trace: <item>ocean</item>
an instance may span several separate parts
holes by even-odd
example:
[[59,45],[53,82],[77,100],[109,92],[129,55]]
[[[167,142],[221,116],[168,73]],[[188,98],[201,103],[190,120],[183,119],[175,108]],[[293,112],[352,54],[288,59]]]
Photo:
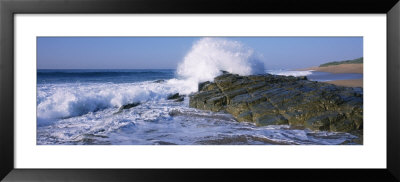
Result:
[[[168,145],[272,145],[276,144],[283,145],[287,144],[300,145],[325,145],[352,144],[357,137],[348,133],[341,133],[292,128],[287,125],[258,127],[251,123],[238,122],[230,115],[222,112],[216,113],[190,108],[188,95],[196,91],[198,82],[204,81],[202,76],[192,80],[182,76],[188,73],[173,69],[159,69],[83,70],[38,70],[37,71],[37,145]],[[310,80],[321,81],[362,78],[362,74],[335,74],[307,71],[267,70],[267,73],[298,76],[308,76]],[[185,95],[183,103],[167,100],[168,95],[179,93]],[[120,107],[132,103],[140,103],[138,106],[118,112]]]

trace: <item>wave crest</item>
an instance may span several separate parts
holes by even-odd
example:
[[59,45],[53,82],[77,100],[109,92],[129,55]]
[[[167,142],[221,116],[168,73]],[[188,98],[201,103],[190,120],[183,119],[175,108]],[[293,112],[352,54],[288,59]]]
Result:
[[77,116],[103,109],[115,107],[116,108],[126,104],[137,102],[144,102],[154,100],[165,99],[169,94],[173,93],[180,92],[179,88],[169,84],[163,84],[148,82],[140,82],[142,83],[124,84],[111,84],[107,83],[99,84],[88,84],[84,85],[78,84],[58,84],[42,86],[38,89],[37,106],[37,117],[39,121],[45,122],[46,120],[58,118],[65,118]]
[[237,41],[233,41],[219,38],[202,38],[193,45],[191,49],[177,68],[177,73],[180,77],[193,83],[195,86],[191,91],[197,91],[197,86],[198,82],[211,81],[218,75],[222,74],[222,70],[241,75],[259,74],[264,73],[264,65],[254,53],[254,50]]

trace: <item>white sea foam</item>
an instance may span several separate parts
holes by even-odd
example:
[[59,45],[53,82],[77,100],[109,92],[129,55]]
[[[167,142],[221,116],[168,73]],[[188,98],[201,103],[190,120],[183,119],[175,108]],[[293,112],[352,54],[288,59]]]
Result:
[[[210,144],[293,144],[340,144],[344,142],[349,142],[356,137],[350,134],[343,133],[315,132],[308,130],[292,130],[285,126],[274,126],[258,127],[250,123],[236,122],[230,114],[216,113],[189,108],[188,97],[182,103],[164,99],[170,94],[185,91],[185,86],[179,86],[181,80],[173,79],[162,83],[155,83],[150,81],[137,83],[121,83],[117,84],[103,83],[91,83],[79,84],[75,83],[63,84],[46,84],[38,86],[38,133],[37,144],[44,144],[163,144]],[[118,107],[131,102],[141,102],[141,104],[131,109],[127,109],[117,114]],[[42,122],[53,120],[47,125]]]
[[[216,113],[189,108],[188,97],[182,103],[164,99],[170,94],[185,91],[185,86],[179,86],[181,80],[173,79],[162,83],[149,82],[109,84],[111,83],[91,83],[79,84],[75,83],[63,84],[46,84],[38,86],[38,133],[37,144],[129,144],[150,145],[159,144],[180,144],[184,145],[203,144],[211,145],[216,144],[321,144],[340,144],[348,142],[357,137],[346,133],[316,132],[308,130],[291,130],[288,125],[258,127],[250,123],[236,122],[230,114]],[[118,107],[131,102],[141,102],[140,105],[117,114]]]
[[191,49],[184,58],[184,60],[178,65],[177,70],[178,76],[187,82],[185,85],[191,86],[191,91],[197,91],[197,86],[198,82],[211,81],[218,75],[222,74],[221,70],[222,70],[241,75],[246,75],[264,73],[264,65],[260,60],[260,59],[254,52],[254,50],[237,41],[233,41],[219,38],[204,38],[194,43]]
[[300,76],[304,76],[311,75],[313,70],[301,71],[285,70],[266,70],[266,74],[267,73],[275,75],[290,76],[296,76],[294,77]]
[[[91,112],[84,115],[59,120],[55,125],[42,126],[38,128],[38,144],[125,144],[129,145],[134,144],[139,145],[172,144],[190,145],[197,144],[223,144],[227,145],[238,144],[334,144],[340,144],[355,138],[350,134],[342,133],[320,132],[316,132],[309,130],[291,130],[288,125],[258,127],[253,124],[244,122],[236,122],[231,115],[222,113],[216,113],[189,108],[187,99],[183,102],[175,102],[168,100],[148,101],[132,109],[128,109],[118,114],[114,114],[117,108],[110,108],[95,112]],[[172,110],[177,114],[171,115]]]
[[117,108],[123,105],[135,102],[144,102],[152,100],[156,100],[165,99],[170,94],[179,92],[180,93],[184,93],[186,88],[177,86],[173,83],[155,83],[148,81],[150,82],[130,83],[124,83],[116,84],[108,83],[66,84],[47,84],[38,86],[38,95],[37,99],[38,103],[37,108],[37,113],[38,121],[45,121],[49,119],[55,119],[72,117],[107,108],[113,107]]

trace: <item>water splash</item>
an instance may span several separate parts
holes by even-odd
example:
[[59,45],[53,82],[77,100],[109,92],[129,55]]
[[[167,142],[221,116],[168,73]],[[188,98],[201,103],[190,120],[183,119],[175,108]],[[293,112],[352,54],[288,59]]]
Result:
[[198,82],[211,81],[218,75],[222,74],[221,70],[222,70],[241,75],[259,74],[264,73],[264,65],[260,60],[260,59],[254,52],[254,50],[237,41],[228,40],[219,38],[203,38],[196,42],[195,42],[191,49],[184,58],[184,60],[177,66],[177,73],[179,77],[191,83],[192,91],[197,91],[197,86]]

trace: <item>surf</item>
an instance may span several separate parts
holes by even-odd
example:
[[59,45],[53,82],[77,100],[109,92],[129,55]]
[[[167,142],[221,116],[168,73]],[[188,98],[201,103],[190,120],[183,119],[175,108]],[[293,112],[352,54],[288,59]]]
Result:
[[178,64],[177,71],[178,78],[182,79],[183,81],[190,82],[186,84],[191,86],[191,91],[193,92],[197,91],[197,87],[198,83],[206,81],[212,81],[217,76],[221,75],[223,70],[232,73],[241,75],[264,74],[264,65],[261,60],[261,56],[256,54],[254,50],[251,48],[238,41],[229,40],[221,38],[202,38],[193,44],[191,50],[187,53],[182,62]]

